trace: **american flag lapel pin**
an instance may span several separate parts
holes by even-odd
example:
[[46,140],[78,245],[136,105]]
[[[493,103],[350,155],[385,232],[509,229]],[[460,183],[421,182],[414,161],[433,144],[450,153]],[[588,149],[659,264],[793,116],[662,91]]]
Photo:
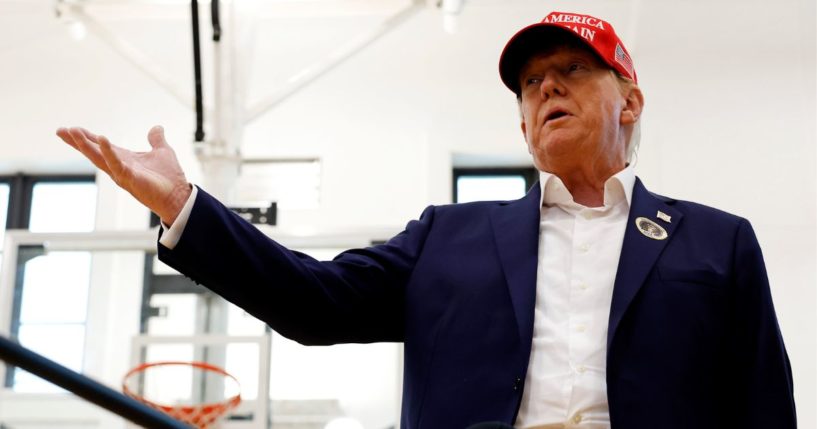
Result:
[[671,223],[671,216],[659,210],[657,213],[657,217],[662,220],[668,223]]

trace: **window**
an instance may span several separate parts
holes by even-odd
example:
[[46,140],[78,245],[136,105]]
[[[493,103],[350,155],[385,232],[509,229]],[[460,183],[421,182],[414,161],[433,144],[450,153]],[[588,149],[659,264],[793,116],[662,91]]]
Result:
[[485,200],[511,200],[523,197],[536,180],[538,180],[538,175],[535,168],[455,168],[453,174],[453,187],[454,203],[460,203]]
[[29,229],[33,232],[88,232],[93,230],[95,221],[96,201],[96,183],[70,182],[38,182],[33,185],[31,196],[31,210],[29,220]]
[[[11,318],[11,333],[21,344],[74,370],[81,371],[84,353],[87,306],[91,264],[91,253],[84,252],[51,251],[46,254],[41,246],[23,246],[18,249],[15,289]],[[0,187],[0,201],[6,201],[3,216],[8,219],[5,225],[10,229],[28,229],[33,232],[86,232],[94,229],[96,206],[96,187],[93,176],[32,176],[18,175],[7,179]],[[11,368],[6,374],[5,385],[18,392],[56,392],[58,388],[24,371]]]
[[[20,300],[16,328],[18,341],[25,346],[52,359],[73,370],[80,372],[82,368],[85,334],[85,324],[89,285],[91,256],[89,252],[53,252],[43,255],[41,248],[21,248],[19,253],[22,269],[22,292]],[[15,391],[24,392],[50,392],[61,391],[57,387],[24,371],[15,371],[12,384]]]

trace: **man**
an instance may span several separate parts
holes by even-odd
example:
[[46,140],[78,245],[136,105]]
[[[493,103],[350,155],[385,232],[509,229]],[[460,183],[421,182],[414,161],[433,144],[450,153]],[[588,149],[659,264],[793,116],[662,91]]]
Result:
[[153,151],[138,155],[112,145],[107,139],[78,128],[58,130],[58,135],[160,216],[166,226],[160,237],[159,258],[270,324],[278,332],[306,344],[388,341],[406,342],[402,422],[404,428],[460,428],[492,420],[524,428],[791,428],[796,427],[790,368],[775,316],[760,249],[748,221],[701,205],[650,194],[626,162],[644,103],[631,58],[609,23],[586,15],[553,12],[541,22],[521,30],[509,42],[500,60],[500,76],[519,99],[522,132],[542,178],[522,200],[429,207],[401,233],[383,245],[345,252],[331,262],[320,262],[286,249],[267,238],[200,189],[189,185],[159,127],[148,134]]

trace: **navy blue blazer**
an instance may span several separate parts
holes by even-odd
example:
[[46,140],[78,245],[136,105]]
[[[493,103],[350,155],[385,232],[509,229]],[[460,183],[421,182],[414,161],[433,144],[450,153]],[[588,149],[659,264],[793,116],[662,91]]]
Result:
[[[405,345],[402,428],[463,428],[482,421],[514,422],[520,405],[531,348],[536,285],[540,191],[537,183],[523,199],[504,202],[483,202],[429,207],[401,233],[382,245],[347,251],[330,262],[321,262],[277,244],[200,189],[183,235],[173,250],[158,245],[161,260],[261,319],[281,334],[305,344],[363,343],[401,340]],[[607,386],[612,429],[792,428],[796,427],[791,371],[775,314],[761,252],[749,221],[708,207],[651,194],[637,179],[613,293],[607,343]],[[669,237],[657,241],[640,233],[633,220],[643,216],[663,225]],[[659,210],[671,216],[669,223],[656,219]]]

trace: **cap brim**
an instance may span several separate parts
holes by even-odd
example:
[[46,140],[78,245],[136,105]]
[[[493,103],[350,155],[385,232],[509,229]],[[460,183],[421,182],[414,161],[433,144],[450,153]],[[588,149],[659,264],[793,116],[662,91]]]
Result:
[[562,41],[567,37],[576,41],[598,55],[594,47],[572,31],[561,26],[548,23],[537,23],[522,29],[513,36],[506,45],[500,57],[499,66],[500,77],[505,85],[516,94],[520,95],[519,78],[519,73],[531,55],[546,49],[554,43]]

